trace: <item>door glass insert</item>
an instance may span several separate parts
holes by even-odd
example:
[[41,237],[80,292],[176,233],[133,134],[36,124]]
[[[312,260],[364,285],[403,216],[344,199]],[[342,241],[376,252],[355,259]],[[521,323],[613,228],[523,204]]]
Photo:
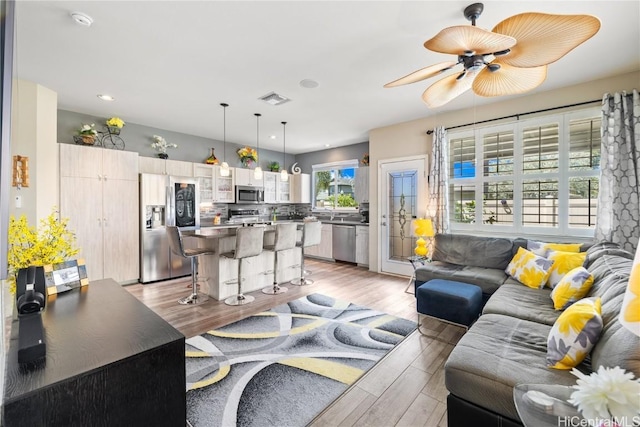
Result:
[[388,174],[389,204],[389,253],[392,260],[406,261],[409,256],[413,255],[413,249],[415,245],[415,239],[411,234],[411,220],[416,217],[417,205],[417,177],[418,175],[416,170],[408,170],[400,172],[392,172]]

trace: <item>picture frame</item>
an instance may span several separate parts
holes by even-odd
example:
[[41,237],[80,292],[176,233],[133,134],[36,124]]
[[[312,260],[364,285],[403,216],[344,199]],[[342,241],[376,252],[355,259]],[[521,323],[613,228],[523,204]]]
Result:
[[55,264],[51,264],[43,266],[44,269],[47,295],[54,295],[84,286],[88,286],[89,282],[87,275],[85,261],[84,259],[77,259]]

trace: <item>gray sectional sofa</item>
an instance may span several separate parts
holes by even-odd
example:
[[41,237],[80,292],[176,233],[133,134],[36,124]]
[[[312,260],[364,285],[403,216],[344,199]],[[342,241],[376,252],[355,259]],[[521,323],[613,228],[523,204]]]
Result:
[[[472,325],[453,350],[445,365],[445,383],[448,390],[448,427],[469,426],[522,426],[513,401],[513,389],[518,384],[575,384],[576,378],[570,371],[551,369],[546,366],[547,339],[554,322],[562,312],[554,310],[549,289],[536,289],[528,288],[506,274],[504,270],[520,246],[526,247],[526,239],[508,239],[458,235],[437,235],[432,261],[416,270],[416,287],[433,278],[454,280],[474,284],[482,288],[486,303],[478,320]],[[601,297],[604,329],[588,358],[577,367],[582,371],[588,373],[602,365],[610,367],[619,366],[640,378],[640,339],[619,324],[618,316],[631,270],[634,255],[609,242],[602,242],[585,246],[587,257],[584,265],[594,277],[594,282],[587,297]]]

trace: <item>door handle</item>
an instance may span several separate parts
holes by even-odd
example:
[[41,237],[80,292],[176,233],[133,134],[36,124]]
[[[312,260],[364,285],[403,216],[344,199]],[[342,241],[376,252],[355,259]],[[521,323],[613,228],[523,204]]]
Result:
[[386,222],[382,222],[381,224],[382,226],[386,226]]

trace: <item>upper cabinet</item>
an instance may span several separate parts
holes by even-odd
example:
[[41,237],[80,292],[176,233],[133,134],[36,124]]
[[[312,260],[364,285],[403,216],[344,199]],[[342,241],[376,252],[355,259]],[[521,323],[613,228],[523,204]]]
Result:
[[60,165],[65,165],[60,171],[60,175],[64,177],[66,176],[90,178],[96,178],[102,180],[114,179],[133,180],[137,180],[138,173],[137,169],[138,157],[137,153],[126,151],[105,149],[98,147],[88,147],[80,145],[65,144],[61,144],[60,151]]
[[251,186],[264,187],[264,179],[254,179],[254,169],[236,168],[235,180],[235,184],[241,186]]
[[200,202],[210,202],[235,203],[234,182],[234,169],[230,167],[230,176],[221,176],[221,167],[216,165],[212,165],[193,163],[193,175],[198,179],[200,196]]
[[369,167],[360,166],[356,169],[355,176],[355,196],[358,203],[369,203]]
[[279,201],[278,198],[279,173],[273,172],[264,172],[264,203],[276,203]]
[[311,180],[309,174],[292,174],[289,178],[291,192],[290,201],[292,203],[311,203]]
[[139,169],[139,173],[164,174],[177,176],[190,177],[194,176],[193,173],[194,164],[191,162],[163,159],[148,157],[139,157],[138,165]]

